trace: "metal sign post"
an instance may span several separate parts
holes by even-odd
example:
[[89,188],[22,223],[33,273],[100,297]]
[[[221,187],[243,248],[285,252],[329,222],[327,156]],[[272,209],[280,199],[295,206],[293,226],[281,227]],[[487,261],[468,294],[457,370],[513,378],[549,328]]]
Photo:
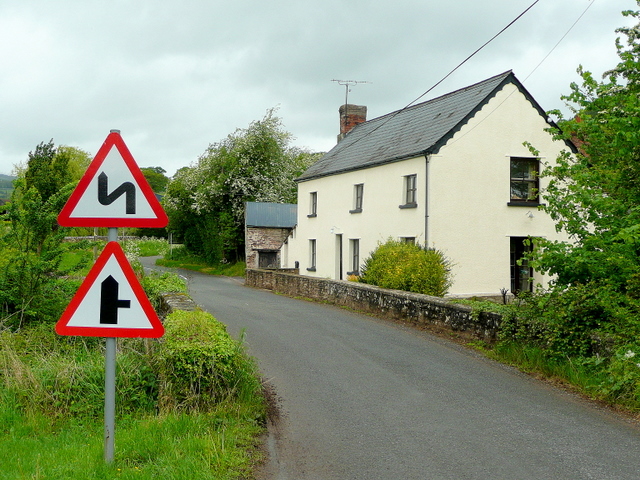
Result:
[[[106,343],[105,366],[105,395],[104,418],[104,456],[105,462],[110,463],[114,461],[115,418],[115,397],[116,375],[116,352],[117,342],[116,337],[106,337]],[[112,227],[108,229],[108,241],[118,241],[118,229]]]

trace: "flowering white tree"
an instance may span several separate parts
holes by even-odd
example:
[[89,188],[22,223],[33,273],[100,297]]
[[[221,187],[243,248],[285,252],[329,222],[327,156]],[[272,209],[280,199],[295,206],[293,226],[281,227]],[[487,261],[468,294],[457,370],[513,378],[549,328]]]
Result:
[[319,154],[313,154],[290,145],[293,136],[284,130],[281,120],[271,108],[262,120],[252,122],[247,129],[238,129],[221,141],[210,145],[193,166],[181,169],[168,187],[165,203],[170,220],[170,230],[182,234],[186,247],[213,262],[224,259],[234,260],[242,256],[244,241],[244,204],[248,201],[296,203],[296,178],[312,163],[319,158]]

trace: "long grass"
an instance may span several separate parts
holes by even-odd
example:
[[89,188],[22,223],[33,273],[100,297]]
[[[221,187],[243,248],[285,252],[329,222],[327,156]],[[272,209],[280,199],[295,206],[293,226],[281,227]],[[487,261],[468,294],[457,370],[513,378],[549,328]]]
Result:
[[159,409],[158,398],[162,386],[153,367],[155,347],[142,339],[122,339],[118,340],[116,406],[115,461],[108,466],[103,459],[104,358],[104,339],[57,336],[52,325],[41,324],[25,328],[18,332],[0,331],[0,479],[145,479],[168,478],[178,480],[223,479],[247,478],[260,457],[258,438],[264,427],[265,405],[259,391],[260,384],[249,358],[239,373],[250,381],[245,389],[235,387],[205,408],[199,410]]

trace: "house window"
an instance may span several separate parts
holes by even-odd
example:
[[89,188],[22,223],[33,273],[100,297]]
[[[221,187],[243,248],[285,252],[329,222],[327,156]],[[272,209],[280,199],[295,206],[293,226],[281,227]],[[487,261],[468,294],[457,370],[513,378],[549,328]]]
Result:
[[400,237],[400,241],[403,243],[414,245],[415,245],[416,241],[416,238],[414,237]]
[[349,213],[360,213],[362,212],[364,184],[355,184],[353,192],[353,209]]
[[511,292],[515,294],[525,292],[529,292],[533,290],[533,269],[530,267],[529,262],[524,256],[531,251],[531,241],[529,237],[510,237],[510,254],[511,276]]
[[512,157],[510,160],[510,205],[527,205],[538,204],[539,200],[539,160],[536,158],[524,158]]
[[360,258],[359,249],[360,251],[359,243],[359,239],[350,239],[349,243],[350,263],[351,271],[347,272],[347,275],[354,275],[359,276],[360,272]]
[[416,196],[417,188],[417,175],[413,174],[414,175],[408,175],[404,177],[404,204],[400,205],[400,208],[415,208],[417,205],[417,194]]
[[309,212],[308,217],[316,217],[317,215],[317,192],[311,192],[310,195],[310,201]]
[[317,250],[316,239],[310,239],[309,242],[309,266],[306,270],[315,272],[316,270],[316,260]]

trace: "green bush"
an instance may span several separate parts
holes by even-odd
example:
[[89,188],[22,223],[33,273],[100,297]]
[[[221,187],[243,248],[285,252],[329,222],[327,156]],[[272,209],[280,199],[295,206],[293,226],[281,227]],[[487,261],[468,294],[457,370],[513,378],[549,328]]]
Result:
[[390,239],[385,243],[380,245],[364,262],[360,282],[375,285],[385,288],[401,290],[436,296],[444,296],[448,291],[452,283],[450,268],[452,264],[441,251],[413,244]]
[[205,411],[212,408],[216,403],[233,396],[254,395],[260,388],[254,363],[245,354],[241,343],[233,340],[227,333],[225,325],[219,322],[209,313],[202,311],[175,311],[165,319],[165,335],[159,346],[156,358],[156,366],[160,382],[159,407],[161,411],[185,410],[190,411]]

